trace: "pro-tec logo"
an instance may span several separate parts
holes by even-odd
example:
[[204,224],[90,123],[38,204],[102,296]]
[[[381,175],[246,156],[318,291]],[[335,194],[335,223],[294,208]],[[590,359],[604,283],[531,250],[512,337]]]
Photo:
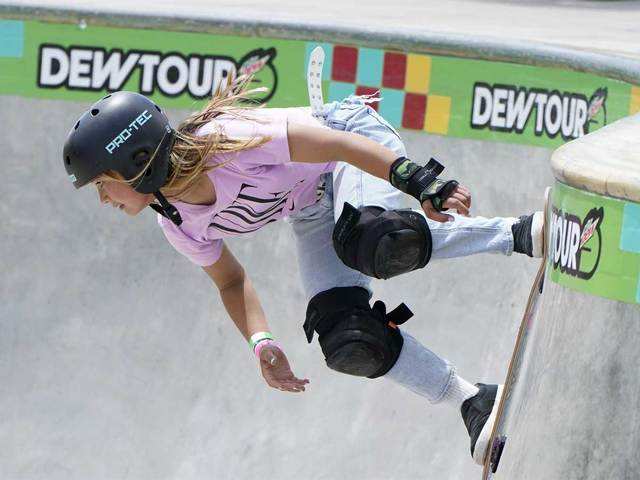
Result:
[[174,97],[186,94],[196,99],[206,98],[223,88],[240,75],[252,74],[255,87],[262,86],[267,87],[267,92],[255,100],[265,102],[274,95],[277,85],[277,76],[273,61],[276,55],[275,48],[253,50],[237,61],[233,58],[226,56],[191,54],[187,55],[177,52],[164,53],[159,51],[139,50],[106,49],[92,46],[73,46],[67,47],[51,44],[42,44],[39,49],[38,86],[42,88],[66,88],[72,90],[99,91],[114,91],[121,90],[135,72],[138,76],[138,91],[148,96],[157,90],[167,97]]
[[147,122],[152,117],[147,110],[145,110],[139,115],[125,128],[104,147],[110,155],[111,154],[123,144]]
[[591,124],[606,125],[606,108],[607,88],[599,88],[588,98],[583,94],[533,88],[529,89],[512,85],[490,85],[486,83],[478,82],[474,84],[471,118],[471,127],[477,129],[487,128],[493,131],[522,133],[533,120],[535,136],[545,135],[551,138],[561,135],[564,140],[575,139],[588,133]]
[[596,271],[601,257],[602,249],[602,242],[601,227],[604,217],[604,209],[600,207],[591,209],[582,221],[576,216],[554,208],[552,213],[551,234],[551,245],[550,254],[554,269],[559,269],[563,273],[583,279],[590,279]]

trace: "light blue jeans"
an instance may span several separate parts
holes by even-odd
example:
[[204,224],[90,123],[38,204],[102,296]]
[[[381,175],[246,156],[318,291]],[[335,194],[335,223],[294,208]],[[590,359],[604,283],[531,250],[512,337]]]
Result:
[[[318,202],[287,218],[295,233],[299,267],[307,300],[319,293],[335,287],[359,286],[370,290],[371,277],[345,266],[335,253],[332,242],[333,228],[342,211],[345,201],[357,208],[366,205],[382,207],[387,210],[406,208],[410,199],[387,181],[371,175],[349,164],[340,162],[331,174],[324,174],[325,193]],[[514,249],[511,227],[516,218],[502,218],[466,217],[453,214],[454,220],[445,224],[427,219],[432,238],[432,254],[431,261],[480,253],[499,253],[510,255]],[[436,402],[444,395],[454,372],[453,367],[445,360],[438,357],[404,332],[405,344],[396,365],[385,376]],[[340,102],[335,102],[325,105],[323,112],[327,125],[334,129],[352,132],[366,136],[391,149],[399,156],[406,156],[406,150],[398,133],[360,97],[352,96]],[[416,210],[424,214],[418,206]]]

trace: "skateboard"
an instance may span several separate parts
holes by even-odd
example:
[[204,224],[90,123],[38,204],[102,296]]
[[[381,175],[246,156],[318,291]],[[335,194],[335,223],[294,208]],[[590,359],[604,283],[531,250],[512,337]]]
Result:
[[531,324],[537,310],[537,306],[543,290],[548,251],[549,232],[548,217],[550,190],[548,187],[545,192],[543,248],[543,254],[528,299],[516,339],[514,348],[509,365],[508,371],[491,436],[487,453],[484,461],[483,480],[489,480],[497,470],[507,438],[504,434],[503,429],[507,406],[514,385],[517,381],[522,362],[522,358]]

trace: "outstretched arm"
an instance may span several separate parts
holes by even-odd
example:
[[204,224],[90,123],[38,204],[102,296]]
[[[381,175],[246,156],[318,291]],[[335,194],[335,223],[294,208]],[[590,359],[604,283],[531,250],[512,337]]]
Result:
[[[215,264],[203,268],[218,288],[222,300],[229,315],[244,338],[248,341],[253,334],[260,332],[269,332],[269,327],[267,321],[256,292],[250,279],[246,274],[242,266],[227,247],[223,245],[222,255]],[[293,375],[284,352],[275,344],[259,349],[260,363],[263,376],[268,384],[277,389],[295,392],[305,391],[304,385],[310,382],[306,379],[299,379]]]
[[391,166],[398,156],[391,150],[364,136],[353,133],[288,122],[288,137],[291,160],[295,162],[318,163],[333,161],[343,161],[351,164],[381,179],[388,180]]
[[[366,137],[358,134],[289,122],[288,127],[288,138],[291,160],[295,162],[320,163],[332,161],[343,161],[355,166],[377,177],[388,181],[391,167],[397,157],[393,151]],[[459,184],[443,205],[446,208],[452,208],[464,215],[468,215],[471,202],[471,195],[469,189]],[[448,220],[448,216],[437,211],[429,201],[424,201],[422,206],[427,216],[434,220],[443,222]]]

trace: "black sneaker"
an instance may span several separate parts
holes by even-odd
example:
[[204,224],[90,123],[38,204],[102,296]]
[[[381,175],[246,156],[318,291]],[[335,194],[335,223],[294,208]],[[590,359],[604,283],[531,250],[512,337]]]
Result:
[[538,258],[542,257],[544,221],[544,217],[543,212],[539,211],[529,215],[520,216],[518,220],[511,226],[514,242],[514,252],[525,254],[529,256]]
[[479,383],[475,385],[479,388],[478,394],[464,401],[461,407],[461,411],[462,417],[470,437],[471,454],[475,462],[480,465],[484,464],[485,457],[489,448],[489,443],[496,417],[500,399],[502,394],[503,385],[487,385]]

